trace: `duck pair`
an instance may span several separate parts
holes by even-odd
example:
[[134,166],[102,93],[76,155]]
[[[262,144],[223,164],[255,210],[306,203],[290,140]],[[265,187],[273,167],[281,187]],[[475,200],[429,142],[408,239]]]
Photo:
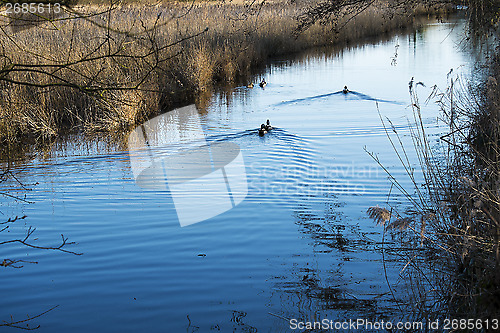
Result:
[[266,123],[267,124],[261,124],[261,127],[259,129],[259,136],[263,136],[273,129],[273,128],[270,124],[269,118]]
[[[266,83],[265,79],[262,79],[262,80],[259,84],[260,87],[263,88],[267,85],[267,81]],[[247,88],[252,88],[254,87],[254,83],[252,82],[253,83],[249,83],[247,86]]]

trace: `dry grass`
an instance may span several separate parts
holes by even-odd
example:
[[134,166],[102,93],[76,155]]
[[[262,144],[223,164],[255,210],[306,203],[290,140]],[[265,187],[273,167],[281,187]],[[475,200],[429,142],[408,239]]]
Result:
[[[95,14],[108,8],[104,5],[83,5],[74,9],[84,14],[95,15],[85,19],[81,17],[47,22],[28,29],[9,29],[9,19],[2,17],[0,24],[3,28],[0,38],[2,61],[0,65],[6,73],[0,76],[0,141],[11,142],[27,137],[49,139],[68,130],[117,132],[124,131],[152,116],[180,104],[192,102],[196,96],[211,89],[215,85],[247,80],[255,69],[263,66],[270,57],[299,51],[315,46],[356,41],[368,36],[376,36],[398,28],[412,26],[411,14],[397,15],[381,1],[351,21],[342,32],[333,32],[331,25],[316,25],[296,36],[297,17],[311,2],[285,0],[252,4],[244,3],[196,2],[191,9],[191,3],[166,2],[149,5],[122,4],[100,15]],[[25,65],[50,66],[41,68],[43,73]],[[16,64],[18,71],[8,70],[11,64]],[[11,82],[23,82],[22,86]]]
[[377,206],[369,209],[368,214],[379,224],[384,224],[385,231],[400,230],[396,233],[402,244],[393,254],[406,262],[401,273],[410,284],[408,305],[419,319],[467,318],[486,319],[498,318],[500,311],[500,89],[500,59],[498,54],[492,64],[491,75],[478,87],[465,84],[462,78],[450,78],[448,90],[434,94],[441,106],[444,119],[450,128],[448,134],[441,137],[443,145],[438,150],[426,134],[420,111],[418,96],[410,85],[414,115],[413,140],[424,177],[425,187],[418,184],[403,146],[398,144],[397,134],[388,136],[399,158],[403,162],[414,188],[404,189],[398,180],[391,176],[394,185],[412,202],[412,211],[398,212],[396,206],[389,210]]

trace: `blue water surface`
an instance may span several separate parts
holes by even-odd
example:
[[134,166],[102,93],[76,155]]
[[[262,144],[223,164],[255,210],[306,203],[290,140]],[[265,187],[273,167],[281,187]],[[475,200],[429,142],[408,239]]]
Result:
[[[379,158],[405,186],[411,186],[387,138],[381,119],[392,121],[416,167],[418,162],[412,152],[409,121],[413,116],[407,85],[411,78],[426,84],[417,88],[424,101],[434,85],[445,89],[450,68],[470,71],[472,60],[458,46],[462,22],[430,23],[414,34],[401,34],[385,41],[337,50],[317,50],[293,59],[275,60],[262,75],[269,84],[263,89],[240,87],[214,94],[204,107],[199,106],[201,123],[208,139],[234,142],[240,147],[244,159],[249,192],[245,200],[233,209],[202,222],[181,229],[170,190],[146,189],[137,185],[131,170],[127,145],[105,140],[88,141],[76,136],[57,143],[48,151],[38,151],[32,159],[14,162],[14,173],[31,191],[25,191],[12,179],[1,186],[26,198],[30,204],[0,196],[2,218],[27,215],[25,219],[10,224],[9,231],[1,234],[2,240],[23,238],[30,226],[37,228],[30,241],[38,246],[58,246],[62,234],[76,243],[63,247],[80,255],[35,249],[16,244],[2,245],[2,257],[39,262],[22,264],[24,268],[2,268],[0,320],[23,320],[57,306],[52,311],[32,320],[31,326],[41,325],[38,332],[289,332],[290,318],[343,320],[351,318],[392,318],[395,306],[385,278],[386,271],[390,281],[397,282],[400,266],[393,264],[384,267],[380,247],[382,229],[366,216],[367,207],[386,204],[391,185],[386,175],[364,149],[377,153]],[[429,103],[422,108],[424,122],[431,136],[442,132],[437,104]],[[262,138],[258,136],[257,129],[268,118],[276,128]],[[405,204],[405,198],[394,190],[389,200]],[[340,93],[345,84],[352,93]],[[392,60],[397,47],[397,63]],[[403,295],[403,287],[394,290]]]

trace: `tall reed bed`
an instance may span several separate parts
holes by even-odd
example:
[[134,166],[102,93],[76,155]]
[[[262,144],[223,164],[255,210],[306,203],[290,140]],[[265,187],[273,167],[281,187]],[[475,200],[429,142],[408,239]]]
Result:
[[[410,85],[413,113],[413,141],[419,160],[425,183],[420,185],[415,178],[416,171],[406,153],[406,148],[401,145],[396,130],[388,128],[388,136],[409,177],[413,183],[413,189],[404,188],[396,178],[390,177],[394,186],[403,192],[411,203],[411,209],[402,211],[395,207],[370,207],[368,214],[384,227],[384,231],[396,236],[402,243],[391,254],[404,261],[401,273],[409,283],[409,295],[405,309],[411,309],[412,316],[429,321],[437,319],[475,319],[470,331],[495,331],[494,318],[500,326],[500,258],[500,86],[500,58],[498,54],[492,63],[491,73],[478,87],[466,82],[461,78],[449,78],[448,90],[441,92],[435,91],[431,98],[437,98],[442,110],[443,118],[449,127],[447,134],[441,136],[441,145],[434,144],[427,135],[421,116],[421,105],[414,84]],[[461,325],[453,328],[465,329]]]
[[292,1],[284,0],[233,4],[219,1],[187,3],[168,2],[151,5],[145,4],[82,5],[49,22],[39,23],[34,27],[18,28],[19,22],[8,17],[1,17],[0,46],[1,59],[0,92],[0,141],[13,142],[26,137],[49,139],[69,130],[91,132],[102,131],[115,133],[125,131],[132,126],[158,113],[180,104],[193,102],[200,93],[228,82],[248,80],[252,71],[263,66],[269,58],[277,55],[296,52],[315,46],[354,41],[413,24],[412,13],[397,16],[383,0],[348,22],[345,29],[337,33],[330,24],[317,24],[296,35],[297,18],[311,3],[307,1]]
[[[460,78],[449,78],[449,87],[443,92],[435,91],[427,100],[436,98],[442,109],[443,119],[449,128],[446,134],[440,137],[440,146],[430,142],[421,117],[421,105],[414,84],[410,82],[410,92],[414,117],[412,138],[419,160],[421,170],[425,181],[422,185],[416,181],[414,169],[399,138],[396,130],[388,128],[388,136],[413,185],[412,189],[404,188],[396,178],[390,177],[394,186],[404,193],[411,203],[411,209],[400,211],[395,207],[371,207],[367,213],[384,227],[384,236],[390,232],[401,244],[390,252],[403,263],[401,274],[408,283],[408,298],[401,308],[406,310],[412,320],[416,318],[429,322],[439,319],[442,325],[445,319],[449,320],[449,328],[455,331],[496,332],[500,326],[500,110],[500,47],[498,43],[500,11],[497,0],[471,0],[454,3],[467,5],[468,39],[481,64],[486,59],[491,59],[489,71],[479,73],[485,77],[480,84]],[[371,155],[382,165],[376,156]]]

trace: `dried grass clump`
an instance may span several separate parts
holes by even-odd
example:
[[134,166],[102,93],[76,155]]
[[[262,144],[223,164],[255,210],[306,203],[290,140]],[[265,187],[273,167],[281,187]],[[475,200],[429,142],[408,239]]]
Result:
[[368,214],[370,218],[374,219],[374,221],[378,224],[376,225],[381,225],[383,226],[389,221],[391,217],[391,213],[385,208],[380,207],[377,205],[378,206],[369,207],[367,211]]

